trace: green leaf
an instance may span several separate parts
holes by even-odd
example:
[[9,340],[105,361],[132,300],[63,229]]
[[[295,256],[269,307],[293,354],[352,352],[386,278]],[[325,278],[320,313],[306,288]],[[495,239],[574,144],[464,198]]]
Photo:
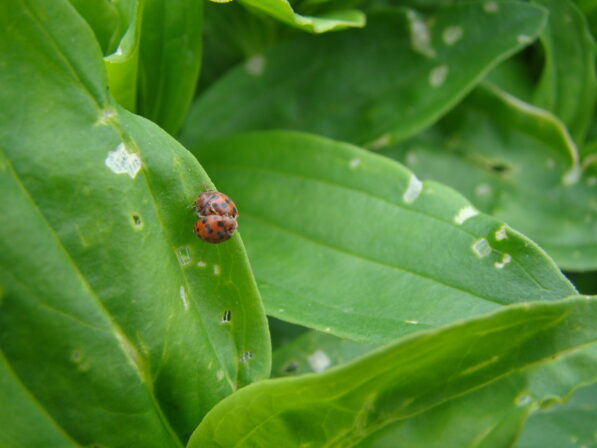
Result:
[[571,135],[577,144],[582,145],[594,111],[597,94],[597,81],[595,71],[595,43],[588,27],[586,19],[576,6],[569,0],[532,0],[537,4],[547,8],[549,12],[549,20],[541,35],[545,56],[545,64],[534,102],[535,104],[552,112],[561,119],[570,131]]
[[[0,4],[0,55],[8,63],[0,73],[0,198],[0,346],[2,353],[2,397],[15,396],[13,412],[3,409],[0,440],[17,440],[13,446],[43,446],[33,440],[75,440],[78,445],[169,447],[181,446],[206,412],[223,397],[251,381],[268,376],[271,348],[260,298],[239,236],[220,246],[207,245],[193,236],[193,212],[188,207],[200,190],[212,184],[193,156],[155,125],[122,109],[108,95],[102,57],[92,32],[67,1],[21,0]],[[22,427],[36,428],[22,433]]]
[[383,154],[406,162],[420,176],[449,184],[471,199],[478,208],[507,222],[541,245],[563,269],[583,271],[597,268],[597,157],[590,156],[579,162],[577,149],[560,121],[549,113],[521,101],[494,87],[487,86],[478,89],[460,106],[429,132],[397,147],[383,150]]
[[143,4],[144,0],[122,0],[117,2],[78,0],[70,0],[71,3],[92,28],[103,51],[105,67],[108,75],[108,81],[111,94],[121,105],[134,112],[136,107],[138,63],[139,55],[139,43]]
[[[414,447],[443,446],[471,446],[502,447],[509,445],[527,414],[557,397],[569,393],[584,382],[597,379],[597,297],[577,297],[561,301],[514,305],[490,314],[442,328],[418,333],[375,351],[365,357],[326,372],[260,382],[249,386],[226,398],[212,409],[191,437],[188,447],[251,446],[389,446],[378,442],[391,431],[404,437],[404,446]],[[469,437],[467,443],[450,443]]]
[[372,350],[375,346],[368,344],[363,344],[312,330],[297,337],[285,345],[274,351],[272,361],[272,375],[276,377],[294,375],[313,372],[319,373],[330,368],[358,357]]
[[202,94],[192,108],[181,136],[182,141],[189,146],[244,130],[282,128],[303,130],[359,144],[377,145],[414,134],[434,121],[466,94],[489,69],[527,44],[526,39],[537,35],[544,23],[545,15],[543,9],[531,5],[511,2],[495,11],[486,11],[482,3],[462,4],[440,9],[435,16],[423,17],[411,10],[390,11],[370,15],[367,28],[317,36],[303,36],[280,44],[249,65],[237,68]]
[[152,120],[172,135],[177,133],[187,112],[193,97],[200,69],[202,44],[203,0],[188,0],[172,2],[165,0],[146,0],[143,15],[143,29],[141,34],[138,111],[142,115]]
[[597,413],[597,384],[578,390],[567,403],[551,407],[545,411],[534,414],[528,421],[519,441],[515,447],[519,448],[532,448],[544,446],[556,446],[560,448],[594,447],[597,443],[596,429]]
[[[307,16],[296,13],[288,0],[238,0],[243,4],[271,16],[280,21],[299,29],[313,33],[321,33],[355,27],[363,27],[365,24],[365,16],[361,11],[349,9],[339,10],[333,11],[318,17]],[[217,3],[224,3],[232,0],[211,0]]]
[[239,227],[245,239],[253,269],[268,312],[275,317],[347,338],[373,343],[385,342],[410,332],[496,309],[502,305],[527,300],[564,298],[575,291],[544,252],[525,237],[494,218],[477,212],[466,199],[448,187],[432,182],[421,183],[411,172],[391,160],[353,146],[318,137],[286,131],[271,131],[235,136],[195,149],[195,153],[223,191],[232,195],[240,210]]

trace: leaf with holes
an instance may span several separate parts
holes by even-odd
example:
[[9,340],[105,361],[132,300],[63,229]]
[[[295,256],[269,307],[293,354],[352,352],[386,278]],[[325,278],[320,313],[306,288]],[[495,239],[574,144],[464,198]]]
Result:
[[268,314],[339,336],[372,343],[386,342],[410,332],[496,309],[502,305],[528,300],[563,298],[575,291],[544,252],[529,240],[497,219],[480,213],[463,197],[448,187],[432,182],[421,183],[411,172],[396,162],[353,146],[318,137],[286,131],[271,131],[234,136],[193,150],[219,186],[235,198],[241,211],[239,222]]
[[405,162],[420,176],[449,184],[470,198],[478,208],[507,222],[530,237],[544,248],[564,269],[584,271],[597,268],[597,158],[593,155],[579,161],[578,151],[561,122],[551,114],[521,101],[494,87],[486,86],[477,90],[460,106],[429,132],[393,148],[384,149],[381,153]]
[[434,16],[423,17],[413,11],[395,10],[369,15],[367,28],[317,36],[304,36],[282,43],[264,54],[258,63],[237,68],[203,93],[192,107],[180,139],[190,146],[239,131],[282,128],[307,131],[359,144],[381,145],[413,134],[432,123],[467,93],[490,68],[528,43],[519,39],[520,34],[531,38],[537,35],[545,20],[544,9],[527,4],[512,2],[496,11],[486,8],[483,3],[468,3],[442,8]]
[[530,448],[551,446],[562,448],[594,447],[597,442],[597,428],[595,424],[597,420],[597,384],[578,389],[567,403],[557,404],[545,410],[534,414],[526,424],[516,448]]
[[102,57],[91,30],[66,0],[20,0],[0,3],[0,51],[10,70],[0,70],[0,191],[3,211],[0,215],[0,385],[2,392],[0,444],[23,447],[44,446],[114,446],[181,447],[204,414],[217,402],[241,386],[268,375],[270,352],[267,324],[239,235],[219,247],[200,242],[193,234],[194,212],[187,207],[210,180],[191,154],[153,124],[124,110],[108,95]]
[[319,373],[332,367],[356,358],[376,348],[374,345],[364,344],[316,331],[311,330],[295,338],[273,352],[272,363],[272,376],[287,376],[314,372]]
[[145,0],[143,14],[143,27],[140,44],[139,90],[138,113],[150,119],[174,136],[177,133],[183,121],[192,100],[199,73],[202,44],[203,0],[187,0],[174,2],[166,0]]
[[443,446],[447,447],[476,446],[501,448],[511,445],[527,416],[539,407],[568,394],[583,383],[597,380],[597,298],[575,296],[558,302],[538,302],[507,307],[486,315],[441,328],[421,332],[379,349],[361,358],[323,373],[264,381],[253,384],[226,398],[211,410],[191,438],[188,447],[321,446],[337,447],[364,446],[368,447],[395,446],[397,440],[407,447]]

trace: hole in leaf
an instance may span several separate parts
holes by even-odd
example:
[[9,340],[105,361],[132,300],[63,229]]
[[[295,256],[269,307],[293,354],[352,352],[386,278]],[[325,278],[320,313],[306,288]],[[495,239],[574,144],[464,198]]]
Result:
[[500,162],[494,162],[489,164],[489,167],[494,173],[502,175],[506,174],[512,169],[507,164]]
[[132,213],[130,216],[131,222],[134,228],[139,229],[143,228],[143,222],[139,214],[137,213]]
[[230,322],[231,320],[231,311],[229,310],[225,310],[222,317],[222,322]]

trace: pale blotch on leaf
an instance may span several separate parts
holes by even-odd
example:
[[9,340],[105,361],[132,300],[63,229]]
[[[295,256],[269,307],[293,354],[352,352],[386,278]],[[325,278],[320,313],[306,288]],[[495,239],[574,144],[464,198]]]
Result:
[[322,350],[318,350],[313,353],[307,357],[307,359],[312,370],[316,373],[320,373],[327,369],[332,363],[330,359],[325,352],[321,351]]
[[485,196],[491,193],[491,186],[488,184],[484,183],[480,183],[474,188],[475,195],[480,196]]
[[110,151],[105,160],[105,165],[115,173],[120,174],[127,173],[133,180],[141,168],[141,158],[136,154],[127,152],[126,147],[124,143],[120,143],[114,151]]
[[435,88],[440,87],[445,81],[448,75],[449,71],[449,67],[446,65],[442,65],[434,68],[430,72],[428,80],[430,85]]
[[506,265],[512,261],[512,258],[510,254],[504,253],[501,261],[495,262],[494,265],[497,269],[502,269]]
[[217,381],[219,381],[223,380],[225,375],[223,370],[218,370],[216,373],[216,377]]
[[284,313],[285,311],[285,309],[281,308],[279,308],[278,311],[278,313]]
[[331,332],[331,328],[330,327],[326,327],[325,329],[324,327],[324,332],[329,333]]
[[207,263],[203,261],[200,261],[196,263],[197,267],[201,268],[205,268],[207,265]]
[[526,393],[523,393],[516,397],[515,402],[517,406],[522,407],[527,405],[532,402],[532,397]]
[[415,52],[423,55],[429,58],[433,58],[437,55],[431,44],[431,35],[427,23],[413,10],[409,10],[407,14],[407,18],[409,22],[410,36],[411,46]]
[[484,11],[488,13],[494,13],[498,12],[499,8],[499,7],[496,1],[488,1],[490,2],[486,2],[483,7]]
[[221,271],[221,269],[219,265],[218,264],[214,264],[213,271],[214,275],[220,275]]
[[240,362],[247,362],[254,359],[254,355],[253,352],[249,351],[245,351],[244,353],[243,351],[240,357]]
[[495,238],[498,242],[507,238],[507,225],[503,224],[495,233]]
[[405,160],[407,164],[407,165],[411,166],[415,165],[418,161],[418,158],[415,152],[413,151],[409,151],[406,155]]
[[485,238],[480,238],[476,240],[475,241],[471,246],[474,252],[479,258],[483,258],[488,256],[491,252],[491,248],[488,242]]
[[110,106],[106,106],[106,107],[100,110],[99,118],[98,119],[96,123],[96,125],[109,125],[116,116],[116,111],[112,108]]
[[255,76],[260,76],[264,73],[265,65],[266,61],[264,55],[258,54],[248,59],[245,63],[245,69],[248,74]]
[[385,147],[389,145],[391,141],[391,135],[388,133],[382,135],[373,141],[366,145],[368,148],[373,149],[379,149]]
[[460,40],[463,36],[464,32],[462,27],[458,26],[451,26],[446,28],[445,28],[442,34],[442,38],[446,45],[453,45]]
[[479,212],[473,207],[471,206],[464,206],[466,207],[462,207],[454,217],[453,222],[459,225],[461,225],[469,219],[473,217],[478,215]]
[[517,41],[519,44],[524,45],[530,44],[533,40],[533,38],[527,35],[521,34],[517,36]]
[[177,254],[180,264],[183,266],[189,265],[192,261],[191,251],[189,247],[187,246],[183,246],[177,250]]
[[416,320],[405,320],[404,322],[408,324],[415,325],[416,325],[420,322]]
[[187,310],[189,305],[187,300],[186,293],[184,286],[180,286],[179,293],[180,298],[183,304],[184,309]]
[[359,166],[361,163],[361,159],[357,157],[351,160],[350,159],[349,165],[351,168],[355,168]]
[[406,191],[404,192],[403,197],[404,202],[409,204],[414,202],[419,196],[423,188],[423,184],[413,173],[409,179],[409,183]]

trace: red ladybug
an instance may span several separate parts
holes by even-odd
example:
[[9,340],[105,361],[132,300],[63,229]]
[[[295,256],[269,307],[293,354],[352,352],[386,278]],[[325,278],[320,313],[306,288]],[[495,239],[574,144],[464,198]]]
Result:
[[216,244],[229,240],[234,233],[237,227],[238,210],[232,200],[225,194],[215,191],[207,191],[200,194],[198,198],[194,201],[193,207],[199,219],[194,223],[194,233],[202,240],[211,244]]
[[200,194],[193,204],[196,214],[200,217],[213,215],[228,216],[234,218],[238,218],[238,211],[233,201],[226,195],[216,191],[210,190]]
[[223,242],[231,238],[237,227],[237,222],[235,218],[226,216],[212,215],[208,215],[200,218],[194,225],[194,232],[200,239],[208,243],[215,244]]

